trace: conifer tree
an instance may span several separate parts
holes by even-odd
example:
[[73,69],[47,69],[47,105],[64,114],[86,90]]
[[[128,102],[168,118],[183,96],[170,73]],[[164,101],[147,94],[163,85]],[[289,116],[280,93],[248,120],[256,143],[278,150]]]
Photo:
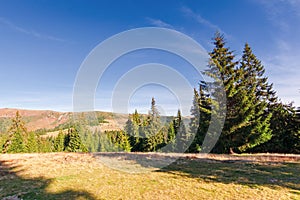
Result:
[[118,135],[116,136],[118,136],[117,140],[118,146],[121,151],[130,152],[131,148],[131,146],[129,140],[129,136],[125,133],[127,132],[122,131],[118,131],[117,133]]
[[249,45],[246,43],[243,53],[242,59],[240,65],[238,69],[240,74],[240,79],[237,83],[238,92],[236,97],[240,103],[237,109],[239,110],[238,115],[241,120],[245,120],[243,124],[242,122],[236,131],[239,133],[236,138],[238,145],[238,150],[242,152],[252,148],[265,142],[269,140],[272,136],[272,132],[270,128],[270,120],[272,113],[268,109],[268,105],[273,102],[276,101],[275,94],[272,90],[272,86],[268,84],[267,79],[264,75],[264,68],[260,61],[256,57],[253,53]]
[[185,125],[182,119],[181,112],[179,109],[176,117],[173,123],[174,123],[174,128],[176,137],[175,148],[175,152],[179,152],[181,153],[186,151],[188,147],[188,144],[189,136],[186,129]]
[[[223,82],[226,95],[226,109],[227,109],[224,127],[218,141],[213,150],[213,152],[222,153],[227,153],[236,151],[241,152],[245,151],[267,141],[271,138],[271,132],[269,128],[269,122],[271,115],[266,112],[267,108],[267,100],[271,100],[272,88],[268,85],[267,80],[263,75],[264,69],[260,62],[251,51],[250,47],[246,44],[240,66],[238,66],[238,62],[234,61],[234,56],[232,51],[225,47],[224,37],[217,33],[214,40],[215,47],[210,54],[211,59],[209,67],[211,68],[205,73],[214,79],[216,75],[219,72],[220,77]],[[213,102],[220,89],[211,84],[213,91],[211,97]],[[266,95],[265,89],[268,93]]]
[[[210,122],[211,108],[210,97],[207,90],[207,86],[206,82],[202,81],[200,81],[199,86],[199,93],[195,88],[194,91],[194,95],[193,106],[191,110],[192,118],[191,123],[193,119],[198,117],[197,121],[198,125],[193,128],[193,127],[190,122],[191,129],[191,133],[194,137],[194,139],[192,143],[189,148],[189,152],[200,152],[202,148],[202,145],[208,129]],[[197,108],[196,112],[195,108]]]
[[26,149],[25,146],[25,144],[23,136],[20,132],[19,133],[18,131],[14,133],[10,140],[10,142],[6,149],[5,148],[5,153],[24,153]]
[[28,135],[28,137],[26,145],[26,152],[31,153],[35,153],[39,151],[38,146],[38,142],[37,137],[35,133],[36,132],[30,132]]
[[193,102],[190,112],[192,117],[189,124],[190,130],[190,131],[192,134],[196,134],[198,130],[200,122],[200,116],[199,99],[199,94],[195,87],[194,89],[194,93]]
[[2,149],[3,153],[18,153],[25,152],[26,150],[25,146],[26,142],[27,132],[24,121],[23,121],[19,112],[17,110],[15,118],[12,119],[12,123],[9,129],[9,136],[7,140],[4,144]]
[[51,152],[55,151],[53,145],[54,141],[53,143],[53,138],[50,137],[46,138],[39,137],[37,138],[38,140],[37,139],[38,145],[38,152],[45,153]]
[[277,103],[272,106],[272,118],[270,126],[273,132],[273,135],[271,139],[265,143],[262,144],[250,151],[252,152],[258,152],[281,153],[300,153],[300,124],[299,122],[292,104],[286,105],[282,103]]
[[64,144],[65,138],[65,134],[61,131],[63,130],[60,130],[58,135],[55,139],[54,144],[54,150],[57,152],[61,152],[65,150],[65,146]]
[[132,115],[132,116],[129,115],[124,128],[125,131],[129,137],[130,147],[131,145],[131,151],[142,151],[141,146],[142,140],[140,132],[142,129],[142,125],[140,116],[137,110],[135,110],[135,111]]
[[[212,88],[211,97],[212,104],[215,104],[215,98],[222,93],[220,92],[222,89],[217,83],[217,79],[218,75],[223,83],[226,96],[226,106],[227,110],[225,123],[221,134],[217,143],[211,152],[220,153],[229,153],[230,149],[234,147],[233,139],[235,132],[231,131],[233,127],[239,126],[239,121],[235,121],[237,115],[236,105],[239,104],[234,97],[238,91],[237,92],[236,83],[239,77],[236,69],[237,63],[234,59],[235,57],[232,51],[231,51],[225,46],[225,42],[223,37],[220,33],[216,33],[214,40],[214,44],[215,46],[213,50],[209,55],[210,55],[209,69],[204,73],[215,80],[215,82],[208,83],[211,88]],[[212,132],[212,138],[214,135]]]
[[65,138],[65,142],[66,150],[70,152],[88,152],[88,150],[85,146],[81,140],[81,139],[78,132],[75,128],[70,128],[66,137]]
[[[270,119],[272,115],[270,111],[271,106],[277,101],[276,95],[272,88],[272,85],[268,84],[267,79],[264,75],[264,68],[261,63],[252,52],[251,48],[246,43],[240,65],[234,61],[234,55],[225,45],[224,38],[217,32],[215,39],[215,49],[210,53],[211,61],[210,68],[206,74],[213,78],[218,71],[223,82],[227,100],[226,106],[227,110],[225,123],[220,137],[213,151],[218,153],[241,152],[246,151],[269,140],[272,136],[270,126]],[[212,98],[212,102],[217,94],[218,90],[212,83],[211,85],[213,89]]]
[[153,135],[158,132],[158,131],[161,127],[160,115],[158,110],[156,106],[156,102],[154,98],[152,98],[151,103],[151,109],[148,115],[148,125],[150,129],[150,133],[148,133]]
[[156,107],[156,103],[154,98],[152,98],[151,103],[151,108],[147,117],[143,130],[145,137],[142,141],[143,142],[142,147],[145,152],[153,151],[158,144],[157,143],[157,137],[160,130],[162,128],[160,119],[160,115]]
[[113,142],[111,138],[111,136],[107,130],[106,132],[103,132],[105,133],[99,135],[99,151],[102,152],[113,152],[118,151],[118,149],[114,143]]
[[176,136],[175,129],[174,120],[173,120],[169,123],[168,132],[168,138],[167,143],[170,144],[171,144],[169,148],[168,147],[167,151],[174,151],[175,147]]

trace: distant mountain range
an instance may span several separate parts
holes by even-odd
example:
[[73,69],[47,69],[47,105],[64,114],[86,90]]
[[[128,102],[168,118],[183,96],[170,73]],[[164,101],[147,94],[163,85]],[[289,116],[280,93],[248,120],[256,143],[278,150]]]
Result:
[[[60,112],[48,110],[30,110],[20,109],[6,108],[2,108],[0,111],[0,133],[6,133],[11,123],[11,119],[15,117],[18,110],[23,120],[28,131],[44,130],[50,134],[52,133],[57,134],[59,130],[63,130],[67,129],[68,125],[77,121],[82,121],[83,120],[87,121],[90,126],[91,130],[97,129],[101,131],[112,130],[120,130],[124,128],[125,124],[128,119],[128,114],[120,114],[108,112],[99,111],[91,112],[82,112],[78,113],[68,112]],[[173,119],[173,117],[161,117],[162,122],[166,123]],[[186,124],[189,123],[190,117],[183,117]]]
[[115,114],[107,112],[95,111],[97,112],[88,112],[76,113],[76,117],[73,112],[60,112],[48,110],[26,110],[22,109],[2,108],[0,111],[0,133],[7,131],[13,117],[15,117],[17,110],[21,115],[26,127],[30,131],[35,131],[41,129],[52,130],[56,128],[65,124],[72,123],[77,119],[82,119],[89,120],[94,118],[100,122],[94,125],[98,126],[102,130],[118,130],[122,129],[125,123],[129,116],[125,114]]

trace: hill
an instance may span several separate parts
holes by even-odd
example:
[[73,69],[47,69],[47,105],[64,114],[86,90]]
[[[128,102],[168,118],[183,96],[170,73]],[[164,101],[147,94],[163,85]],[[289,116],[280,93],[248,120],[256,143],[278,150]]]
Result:
[[92,114],[97,116],[92,116],[98,119],[99,123],[92,125],[96,128],[103,130],[117,130],[122,129],[129,115],[123,114],[119,114],[107,112],[97,111],[92,113],[90,112],[86,112],[76,113],[76,117],[73,112],[60,112],[48,110],[26,110],[22,109],[2,108],[0,111],[0,133],[6,131],[10,124],[11,119],[16,116],[15,115],[18,110],[26,124],[26,128],[30,131],[35,131],[41,129],[52,130],[59,126],[63,127],[63,125],[68,123],[73,122],[79,118],[88,120],[90,119]]

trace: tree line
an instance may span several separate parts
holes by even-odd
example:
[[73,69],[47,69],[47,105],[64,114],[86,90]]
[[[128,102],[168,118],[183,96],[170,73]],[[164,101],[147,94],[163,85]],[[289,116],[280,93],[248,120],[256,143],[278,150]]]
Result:
[[[203,72],[211,81],[199,81],[199,87],[194,89],[194,97],[192,102],[190,123],[186,123],[179,109],[176,117],[167,117],[166,123],[162,123],[161,116],[157,109],[155,99],[152,97],[150,109],[148,114],[139,114],[137,110],[129,115],[123,131],[91,131],[84,120],[73,124],[63,125],[64,128],[68,127],[66,133],[61,130],[57,137],[42,137],[33,131],[28,133],[18,112],[13,120],[7,135],[0,137],[0,141],[3,153],[36,152],[58,152],[62,151],[75,152],[128,151],[137,152],[150,152],[154,151],[169,152],[188,152],[193,153],[205,151],[209,147],[204,144],[205,138],[214,138],[217,134],[218,130],[213,129],[208,132],[213,114],[221,122],[222,114],[226,114],[224,124],[219,137],[211,152],[216,153],[255,153],[259,152],[282,153],[300,153],[300,120],[299,109],[294,108],[292,104],[285,104],[281,102],[265,74],[265,68],[253,52],[249,44],[245,44],[241,58],[237,59],[232,50],[227,46],[224,38],[220,33],[216,33],[213,40],[214,48],[209,54],[210,58],[207,69]],[[105,122],[103,118],[95,120],[94,125]],[[219,102],[220,97],[227,100],[223,102]],[[224,110],[219,109],[223,106]]]
[[[191,113],[192,117],[187,127],[183,122],[180,111],[178,111],[178,115],[168,124],[160,125],[159,114],[155,107],[155,101],[152,99],[151,109],[148,115],[142,119],[136,110],[128,120],[125,127],[125,132],[130,135],[130,143],[132,147],[132,151],[155,151],[159,149],[163,151],[188,152],[200,152],[210,147],[204,145],[205,137],[216,137],[218,129],[207,132],[211,122],[212,113],[220,120],[222,114],[226,114],[224,125],[218,140],[210,152],[217,153],[241,153],[245,152],[250,153],[264,152],[277,153],[300,153],[300,126],[299,109],[297,109],[291,104],[284,104],[277,96],[272,84],[268,82],[268,78],[265,74],[265,69],[261,62],[253,52],[249,44],[245,44],[241,58],[236,59],[234,54],[226,44],[224,37],[220,33],[216,33],[213,40],[214,48],[209,54],[210,58],[207,69],[202,73],[213,80],[209,82],[199,81],[199,88],[194,89],[193,105],[191,109]],[[219,98],[225,98],[226,101],[219,103]],[[226,108],[223,110],[219,109],[222,106]],[[219,105],[222,103],[226,105]]]
[[16,116],[12,120],[10,128],[8,129],[8,133],[0,135],[0,153],[35,153],[58,152],[98,152],[123,151],[130,151],[130,147],[129,140],[126,133],[123,131],[106,131],[103,133],[97,130],[93,132],[84,124],[80,123],[67,124],[68,128],[64,130],[60,130],[57,136],[53,137],[45,135],[40,135],[40,131],[35,132],[33,131],[28,132],[26,128],[25,123],[19,113],[20,112],[16,112]]

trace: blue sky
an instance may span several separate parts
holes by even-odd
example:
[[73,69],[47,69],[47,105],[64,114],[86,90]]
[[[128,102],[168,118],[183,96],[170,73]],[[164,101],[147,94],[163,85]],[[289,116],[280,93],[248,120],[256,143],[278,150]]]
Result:
[[[61,111],[71,111],[73,86],[79,67],[91,50],[104,40],[117,33],[138,27],[161,27],[170,28],[181,32],[191,37],[201,44],[207,51],[211,51],[212,47],[211,40],[216,30],[220,30],[225,36],[227,43],[239,58],[241,54],[244,43],[248,42],[257,56],[265,66],[269,81],[274,83],[274,87],[283,102],[293,102],[300,107],[300,84],[298,80],[300,75],[300,47],[300,1],[294,0],[279,1],[257,0],[243,0],[219,1],[215,0],[183,1],[170,0],[162,1],[132,1],[128,0],[118,1],[92,1],[76,0],[72,1],[50,0],[0,0],[0,104],[1,108],[9,107],[31,109],[49,109]],[[165,52],[146,50],[130,54],[114,63],[103,78],[96,92],[95,109],[111,111],[110,100],[108,94],[122,74],[131,68],[144,63],[157,62],[171,66],[187,76],[191,84],[196,86],[199,77],[193,75],[193,70],[185,70],[188,64],[172,55]],[[135,106],[144,113],[149,106],[151,96],[155,96],[163,113],[173,114],[178,106],[175,96],[165,88],[152,85],[139,88],[130,100],[130,112]],[[120,66],[126,67],[121,70]]]

